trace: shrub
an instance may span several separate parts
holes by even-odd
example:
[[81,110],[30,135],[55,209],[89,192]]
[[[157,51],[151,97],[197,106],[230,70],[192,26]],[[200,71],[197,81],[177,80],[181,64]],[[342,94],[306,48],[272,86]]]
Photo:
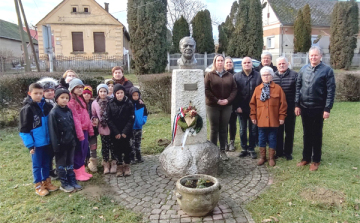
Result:
[[354,72],[348,71],[344,73],[340,72],[335,75],[336,81],[336,99],[340,101],[360,101],[360,72],[352,71]]
[[[41,72],[39,73],[31,72],[23,74],[1,75],[0,76],[0,127],[17,125],[18,119],[18,115],[19,111],[22,106],[22,102],[26,96],[28,91],[28,86],[32,83],[36,82],[42,77],[51,77],[55,79],[60,79],[63,73],[53,73]],[[100,84],[104,79],[101,77],[92,76],[83,74],[79,74],[80,79],[86,84],[91,85],[94,90],[98,84]],[[93,95],[96,96],[96,89]]]
[[142,97],[144,100],[150,113],[155,113],[161,111],[170,114],[171,112],[171,73],[163,73],[161,74],[139,75],[138,79],[141,90]]

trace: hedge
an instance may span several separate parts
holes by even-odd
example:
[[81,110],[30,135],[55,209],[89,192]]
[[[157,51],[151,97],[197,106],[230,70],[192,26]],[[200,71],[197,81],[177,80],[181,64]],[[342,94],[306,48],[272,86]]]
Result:
[[[22,106],[22,102],[27,95],[28,90],[28,86],[32,83],[36,82],[42,77],[51,77],[55,79],[60,79],[63,73],[55,73],[39,72],[41,73],[33,72],[22,74],[1,74],[0,77],[0,127],[9,126],[13,126],[17,124],[19,111]],[[83,84],[91,85],[93,89],[104,80],[102,77],[99,77],[82,74],[79,74],[79,78],[85,83]],[[93,95],[96,96],[96,89]]]

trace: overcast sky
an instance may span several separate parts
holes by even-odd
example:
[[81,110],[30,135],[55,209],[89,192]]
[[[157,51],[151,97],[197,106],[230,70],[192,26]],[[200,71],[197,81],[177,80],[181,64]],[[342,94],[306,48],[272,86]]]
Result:
[[[22,0],[25,12],[29,25],[34,25],[38,22],[63,0]],[[210,11],[211,15],[216,17],[220,23],[225,21],[226,16],[229,14],[232,3],[236,0],[201,0],[207,5],[207,9]],[[111,14],[127,27],[127,0],[96,0],[99,4],[103,6],[105,1],[109,3],[109,10]],[[13,0],[0,0],[0,19],[8,21],[17,24],[17,20],[15,8]],[[213,25],[213,31],[214,35],[217,35],[217,27]]]

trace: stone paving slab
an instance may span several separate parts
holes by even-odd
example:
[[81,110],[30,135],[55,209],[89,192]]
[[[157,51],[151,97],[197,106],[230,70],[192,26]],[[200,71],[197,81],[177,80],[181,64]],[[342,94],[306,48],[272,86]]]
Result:
[[155,223],[169,222],[173,223],[180,222],[222,222],[227,223],[232,222],[237,223],[254,222],[250,215],[244,208],[245,204],[258,196],[269,185],[270,176],[265,166],[258,167],[255,160],[248,158],[238,158],[239,153],[235,152],[228,153],[230,160],[221,162],[219,174],[218,178],[222,187],[221,190],[219,203],[212,213],[202,218],[187,216],[180,208],[173,193],[177,179],[166,177],[165,173],[162,169],[159,162],[159,155],[143,156],[145,162],[131,166],[132,175],[128,177],[117,177],[113,174],[105,175],[104,179],[112,188],[116,193],[114,197],[121,205],[137,213],[143,213],[143,222],[157,222]]

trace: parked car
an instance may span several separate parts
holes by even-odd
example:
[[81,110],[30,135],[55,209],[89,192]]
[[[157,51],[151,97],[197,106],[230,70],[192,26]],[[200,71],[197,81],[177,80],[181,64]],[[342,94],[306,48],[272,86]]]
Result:
[[[234,65],[234,69],[235,73],[241,72],[242,70],[242,58],[233,58]],[[254,68],[259,66],[261,63],[260,61],[256,60],[253,59],[252,62],[253,62],[253,66]],[[212,68],[212,64],[205,69],[205,73],[206,73],[210,72]]]

